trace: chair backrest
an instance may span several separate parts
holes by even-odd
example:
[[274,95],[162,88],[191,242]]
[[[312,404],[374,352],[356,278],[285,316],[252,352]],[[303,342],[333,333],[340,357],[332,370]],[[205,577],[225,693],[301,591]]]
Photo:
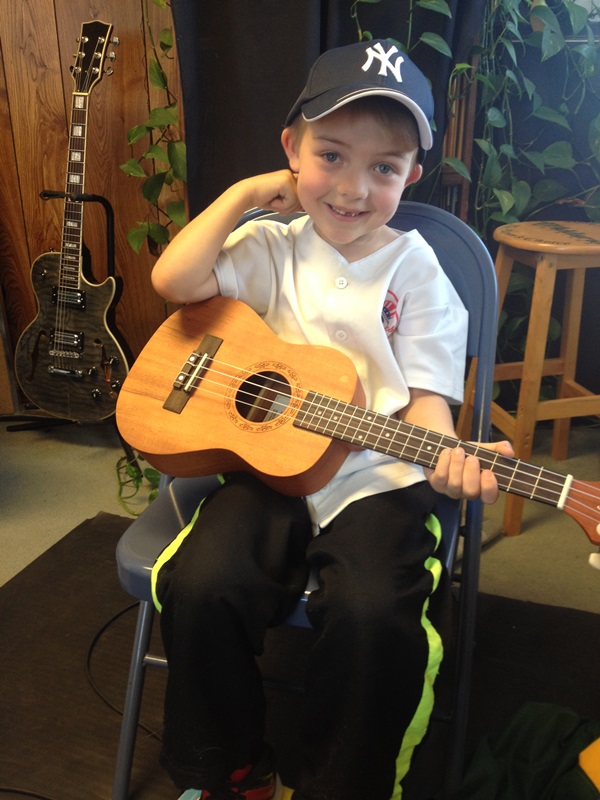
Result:
[[418,230],[434,251],[442,267],[453,284],[469,314],[467,355],[478,359],[477,377],[475,391],[475,406],[471,436],[473,440],[488,441],[490,431],[490,414],[496,344],[497,286],[493,262],[487,249],[477,234],[461,220],[452,214],[434,206],[410,201],[403,201],[390,224],[394,228],[405,231],[413,229]]
[[[454,286],[469,314],[467,356],[478,359],[473,420],[471,435],[472,440],[488,441],[490,429],[490,411],[496,343],[497,285],[493,262],[487,249],[477,234],[464,222],[449,212],[435,206],[413,201],[403,201],[388,225],[400,231],[418,230],[426,241],[433,249],[442,267]],[[239,226],[252,219],[272,219],[286,222],[301,215],[295,214],[284,216],[258,209],[251,209],[244,214]]]

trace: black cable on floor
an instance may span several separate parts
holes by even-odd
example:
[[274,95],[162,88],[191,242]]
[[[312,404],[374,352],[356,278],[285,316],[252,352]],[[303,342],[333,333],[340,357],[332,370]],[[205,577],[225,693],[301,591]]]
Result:
[[55,800],[52,797],[27,790],[17,788],[5,787],[0,787],[0,794],[14,794],[34,798],[38,800]]
[[[94,692],[106,706],[119,715],[123,717],[123,709],[114,705],[98,686],[92,675],[91,666],[92,657],[96,646],[101,638],[112,625],[119,619],[127,613],[139,607],[139,602],[135,602],[122,609],[107,621],[97,632],[94,636],[91,642],[87,653],[85,670],[87,679],[90,686]],[[138,727],[150,736],[160,742],[162,738],[158,733],[138,720]]]

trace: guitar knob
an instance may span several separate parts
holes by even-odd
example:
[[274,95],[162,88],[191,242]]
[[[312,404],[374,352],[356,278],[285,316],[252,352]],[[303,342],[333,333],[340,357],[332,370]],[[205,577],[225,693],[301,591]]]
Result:
[[88,369],[88,375],[91,377],[95,377],[98,373],[97,366],[96,368],[95,366]]
[[111,389],[114,391],[119,391],[122,385],[121,381],[116,380],[116,381],[111,382]]
[[94,400],[97,401],[101,400],[102,396],[102,392],[100,389],[96,388],[92,390],[91,395]]

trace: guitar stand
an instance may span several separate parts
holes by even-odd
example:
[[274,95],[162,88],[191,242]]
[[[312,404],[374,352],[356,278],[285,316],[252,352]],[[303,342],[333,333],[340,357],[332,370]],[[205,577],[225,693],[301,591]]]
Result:
[[[43,190],[39,195],[42,200],[61,199],[68,200],[72,202],[97,202],[103,206],[106,217],[106,235],[107,251],[106,255],[107,273],[108,277],[115,277],[114,236],[114,213],[111,203],[104,197],[99,195],[86,193],[76,194],[67,193],[63,191]],[[43,412],[37,413],[32,412],[31,414],[24,413],[10,416],[11,420],[15,421],[19,420],[22,424],[7,426],[6,431],[13,432],[40,429],[65,425],[80,424],[73,420],[59,418],[44,414]],[[117,433],[128,458],[132,455],[131,450],[121,437],[117,428]],[[109,419],[115,420],[114,413]]]
[[45,201],[52,199],[64,199],[73,202],[97,202],[101,204],[105,210],[106,220],[106,233],[107,253],[106,257],[107,271],[107,275],[111,277],[115,277],[114,258],[114,213],[111,203],[104,197],[99,195],[86,193],[76,194],[47,190],[43,190],[40,194],[40,198]]

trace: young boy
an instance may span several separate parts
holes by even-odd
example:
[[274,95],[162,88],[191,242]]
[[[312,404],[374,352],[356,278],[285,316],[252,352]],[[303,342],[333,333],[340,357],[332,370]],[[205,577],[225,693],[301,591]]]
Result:
[[[247,474],[226,474],[223,485],[203,503],[197,522],[156,562],[155,587],[169,667],[162,761],[185,798],[267,800],[282,797],[274,757],[264,741],[264,698],[255,656],[261,652],[266,628],[285,619],[303,590],[309,566],[318,573],[318,589],[311,594],[306,611],[317,635],[308,663],[304,702],[302,765],[293,800],[387,800],[399,797],[412,752],[424,735],[433,703],[433,684],[442,656],[441,641],[425,613],[440,576],[437,529],[431,518],[436,492],[494,502],[498,492],[495,478],[459,448],[441,453],[436,469],[425,476],[420,467],[366,450],[352,451],[331,483],[306,499],[283,496]],[[401,233],[388,227],[405,187],[421,178],[423,154],[431,147],[432,96],[423,74],[388,41],[370,41],[328,51],[313,66],[306,87],[287,118],[281,141],[291,168],[239,181],[181,231],[157,262],[151,278],[158,293],[176,303],[198,302],[219,293],[249,303],[283,340],[336,347],[352,356],[370,408],[455,437],[448,402],[462,401],[467,315],[431,250],[416,232]],[[233,231],[244,211],[252,206],[284,213],[307,212],[288,226],[276,221],[256,221]],[[511,456],[511,446],[503,442],[492,448]]]

